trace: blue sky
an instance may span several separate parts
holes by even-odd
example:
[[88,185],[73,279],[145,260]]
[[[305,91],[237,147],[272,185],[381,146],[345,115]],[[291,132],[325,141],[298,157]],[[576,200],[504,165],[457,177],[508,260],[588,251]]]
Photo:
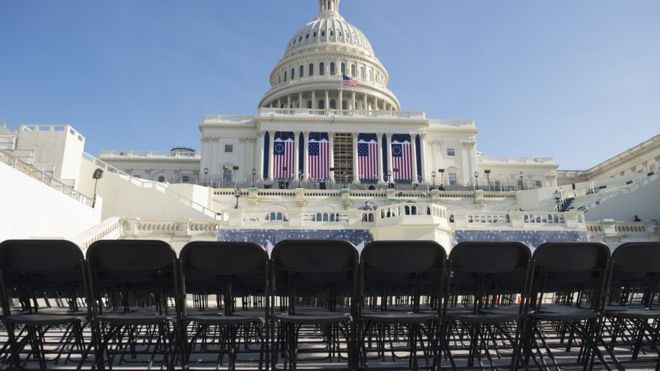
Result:
[[[552,156],[566,169],[584,169],[660,133],[660,0],[381,0],[342,0],[341,14],[365,33],[390,74],[390,87],[397,95],[404,109],[426,111],[431,118],[474,119],[480,131],[477,149],[491,156]],[[86,150],[94,155],[103,149],[165,150],[180,145],[200,148],[198,125],[204,114],[252,114],[268,86],[268,74],[282,54],[291,35],[318,13],[316,0],[58,0],[0,0],[0,121],[14,128],[23,123],[70,123],[88,138]]]

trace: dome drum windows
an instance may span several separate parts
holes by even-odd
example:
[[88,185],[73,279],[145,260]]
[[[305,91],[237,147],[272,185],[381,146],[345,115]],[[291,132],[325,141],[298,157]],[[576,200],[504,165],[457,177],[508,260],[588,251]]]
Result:
[[308,76],[313,76],[314,74],[314,64],[309,64],[308,72]]
[[292,68],[291,71],[291,80],[294,80],[295,78],[295,68]]
[[336,67],[334,62],[330,63],[330,75],[336,75]]
[[325,73],[325,66],[323,62],[321,62],[319,66],[319,73],[322,77]]
[[299,68],[299,77],[302,78],[304,77],[304,66],[301,65]]

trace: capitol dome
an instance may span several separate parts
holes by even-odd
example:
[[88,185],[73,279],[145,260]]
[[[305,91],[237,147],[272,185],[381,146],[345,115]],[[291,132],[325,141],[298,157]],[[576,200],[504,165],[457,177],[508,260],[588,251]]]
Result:
[[345,20],[339,12],[340,0],[318,0],[320,10],[317,16],[294,34],[287,45],[284,55],[272,71],[270,77],[271,88],[264,96],[259,104],[259,108],[296,109],[367,111],[385,111],[398,112],[400,108],[398,99],[387,87],[389,76],[387,71],[377,58],[369,41],[359,29]]

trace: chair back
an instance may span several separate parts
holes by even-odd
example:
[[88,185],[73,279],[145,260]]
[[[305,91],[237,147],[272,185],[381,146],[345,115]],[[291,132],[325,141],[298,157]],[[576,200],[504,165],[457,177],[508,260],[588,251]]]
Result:
[[351,243],[344,241],[318,240],[287,240],[277,244],[273,250],[272,255],[273,285],[276,295],[289,298],[288,307],[290,313],[295,313],[295,304],[298,298],[307,297],[311,302],[329,309],[334,309],[342,298],[354,298],[356,290],[358,257],[358,252]]
[[660,278],[660,242],[635,242],[621,245],[614,251],[610,260],[610,279],[608,303],[621,305],[634,304],[641,304],[647,307],[652,307],[659,292]]
[[90,273],[90,281],[95,300],[99,303],[99,310],[107,309],[129,311],[131,307],[137,306],[145,309],[152,308],[160,313],[168,311],[168,298],[176,297],[177,283],[175,279],[176,255],[170,245],[162,241],[150,240],[102,240],[94,243],[89,247],[86,254]]
[[533,265],[533,272],[531,288],[531,292],[534,298],[532,305],[540,305],[542,293],[555,293],[555,301],[560,304],[583,306],[588,302],[592,309],[599,309],[603,285],[606,280],[606,270],[610,253],[609,248],[604,244],[592,242],[554,242],[543,244],[536,249],[532,257]]
[[[230,314],[234,311],[235,297],[251,297],[260,296],[259,303],[263,302],[266,291],[268,264],[268,256],[264,249],[254,243],[230,242],[190,242],[180,252],[182,285],[186,293],[196,296],[196,309],[206,309],[209,305],[209,295],[216,295],[216,302],[219,302],[219,297],[223,297],[226,314]],[[246,306],[245,299],[242,304]]]
[[[412,311],[418,311],[422,294],[428,296],[432,301],[441,297],[446,257],[445,248],[433,241],[376,241],[367,245],[363,250],[360,256],[363,295],[376,299],[380,298],[381,304],[381,310],[387,310],[388,298],[395,296],[394,304],[412,305]],[[372,305],[378,300],[371,300]]]
[[452,249],[449,258],[449,268],[452,274],[449,291],[449,295],[456,296],[460,295],[469,298],[476,311],[489,307],[502,304],[515,304],[519,295],[525,295],[531,256],[530,249],[525,244],[518,242],[461,242]]
[[38,312],[40,307],[67,306],[71,311],[76,311],[84,304],[83,300],[86,296],[86,291],[84,273],[84,259],[80,248],[72,242],[61,240],[8,240],[0,244],[0,269],[2,273],[3,291],[3,309],[9,311],[9,299],[18,299],[22,310],[29,312]]

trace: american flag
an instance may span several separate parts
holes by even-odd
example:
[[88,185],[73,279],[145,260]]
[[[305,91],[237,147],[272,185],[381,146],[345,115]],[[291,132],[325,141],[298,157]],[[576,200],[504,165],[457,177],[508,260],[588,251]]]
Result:
[[294,132],[276,132],[275,135],[273,153],[273,166],[274,178],[279,179],[288,179],[296,176],[296,169],[294,165],[294,161],[295,157],[294,152],[295,149]]
[[360,180],[374,180],[378,179],[378,148],[377,135],[373,134],[360,134],[358,137],[358,167]]
[[398,169],[398,172],[393,170],[393,176],[395,180],[412,180],[412,148],[410,135],[399,135],[392,135],[392,169]]
[[358,81],[355,79],[346,75],[343,75],[343,85],[345,86],[354,87],[358,86]]
[[309,136],[308,153],[309,177],[313,179],[318,180],[323,180],[329,178],[329,141],[327,133],[316,133],[312,132]]

